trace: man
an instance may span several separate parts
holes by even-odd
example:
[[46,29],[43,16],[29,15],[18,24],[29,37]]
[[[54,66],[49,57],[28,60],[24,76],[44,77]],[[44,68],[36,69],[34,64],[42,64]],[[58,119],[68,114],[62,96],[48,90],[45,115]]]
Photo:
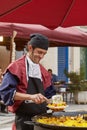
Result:
[[31,120],[32,116],[46,112],[46,102],[48,102],[48,100],[44,95],[44,91],[46,91],[46,88],[51,85],[51,83],[49,75],[45,68],[41,65],[39,63],[40,61],[44,56],[47,52],[49,44],[48,38],[46,36],[36,33],[30,35],[30,41],[28,42],[27,49],[28,51],[26,55],[12,63],[8,66],[4,75],[2,83],[0,89],[0,94],[2,99],[6,105],[10,105],[9,110],[12,110],[10,111],[15,112],[15,116],[16,130],[33,130],[33,126],[30,126],[24,123],[24,121],[26,121]]
[[0,66],[0,84],[1,84],[3,77],[2,68]]
[[48,69],[49,74],[51,75],[51,80],[53,85],[55,82],[58,82],[58,76],[54,74],[53,75],[52,69]]
[[[1,107],[0,111],[4,113],[8,113],[5,111],[6,107],[3,103],[3,102],[0,98],[0,109]],[[0,68],[0,85],[1,83],[3,78],[3,74],[1,66]]]

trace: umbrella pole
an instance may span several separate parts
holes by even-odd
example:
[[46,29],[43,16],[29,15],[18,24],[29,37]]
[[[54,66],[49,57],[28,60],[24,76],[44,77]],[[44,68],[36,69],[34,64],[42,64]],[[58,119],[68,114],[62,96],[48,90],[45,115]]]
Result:
[[16,30],[15,32],[14,30],[13,33],[10,46],[10,63],[15,61],[15,49],[16,51],[15,47],[16,49],[16,45],[14,41],[14,40],[17,34]]

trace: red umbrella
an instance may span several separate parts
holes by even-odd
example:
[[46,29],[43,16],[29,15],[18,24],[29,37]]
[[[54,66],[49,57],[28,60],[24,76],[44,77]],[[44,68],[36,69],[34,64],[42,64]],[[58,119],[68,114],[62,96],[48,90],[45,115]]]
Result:
[[36,24],[40,24],[45,26],[51,29],[54,29],[59,26],[66,27],[70,26],[83,25],[87,25],[87,13],[86,15],[87,9],[87,0],[0,0],[0,22],[10,22],[19,23]]

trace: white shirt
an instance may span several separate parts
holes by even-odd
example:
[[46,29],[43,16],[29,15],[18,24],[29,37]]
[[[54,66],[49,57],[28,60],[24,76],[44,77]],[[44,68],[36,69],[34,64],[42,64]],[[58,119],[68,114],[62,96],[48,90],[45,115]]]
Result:
[[[28,76],[30,77],[37,78],[42,80],[42,78],[40,69],[40,65],[32,62],[32,61],[27,55],[26,58],[29,64],[29,71]],[[27,62],[25,63],[27,64]],[[26,66],[27,66],[28,65],[26,65]]]

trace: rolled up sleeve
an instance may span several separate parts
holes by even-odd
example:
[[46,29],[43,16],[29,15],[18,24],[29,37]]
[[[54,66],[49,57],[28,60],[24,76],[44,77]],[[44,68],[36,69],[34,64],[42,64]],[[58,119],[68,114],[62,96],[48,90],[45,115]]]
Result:
[[18,81],[17,77],[13,75],[9,72],[7,72],[4,76],[2,82],[2,84],[0,86],[0,92],[1,100],[3,100],[4,104],[7,105],[13,105],[14,103],[14,97],[16,90],[16,86],[18,85]]

